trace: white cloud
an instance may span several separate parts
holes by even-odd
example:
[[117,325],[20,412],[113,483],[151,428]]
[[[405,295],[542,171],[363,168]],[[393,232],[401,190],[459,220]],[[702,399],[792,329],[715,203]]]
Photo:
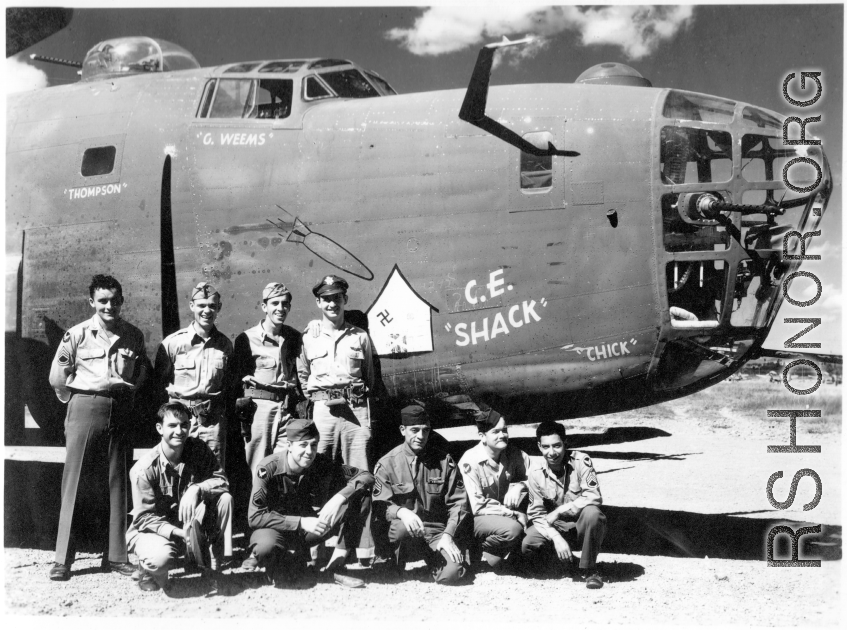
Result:
[[[599,8],[567,6],[548,7],[519,5],[504,5],[493,3],[488,5],[437,6],[426,9],[410,29],[395,28],[386,33],[386,37],[399,43],[415,55],[438,55],[454,52],[505,36],[512,38],[520,37],[527,33],[547,37],[574,30],[582,45],[617,45],[628,59],[639,59],[654,52],[661,42],[672,38],[693,19],[693,8],[689,6],[608,6]],[[529,53],[505,52],[502,58],[514,63],[537,53],[544,44],[540,42]]]
[[11,57],[6,60],[5,77],[5,89],[7,94],[17,92],[27,91],[47,87],[48,85],[48,78],[46,73],[25,61],[15,57]]
[[[817,301],[806,307],[798,307],[791,304],[786,300],[781,307],[779,316],[788,317],[820,317],[823,322],[830,322],[840,321],[842,313],[842,292],[840,288],[831,283],[822,283],[821,294]],[[792,281],[788,295],[796,301],[808,301],[814,299],[818,291],[817,284],[810,278],[798,278]]]

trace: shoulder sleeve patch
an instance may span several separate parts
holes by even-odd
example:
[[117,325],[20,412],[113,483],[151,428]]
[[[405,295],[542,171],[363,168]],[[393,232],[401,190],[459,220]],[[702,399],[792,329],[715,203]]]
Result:
[[260,466],[257,470],[257,476],[261,479],[266,479],[268,475],[268,471],[266,467],[262,466]]
[[70,341],[71,340],[71,336],[70,331],[66,331],[63,336],[62,341],[62,342],[66,343]]
[[598,487],[598,482],[596,474],[594,470],[592,470],[587,477],[587,485],[592,488]]
[[380,479],[381,478],[375,477],[375,480],[373,488],[373,496],[376,496],[381,492],[382,488],[382,483]]
[[462,464],[462,469],[465,473],[466,474],[470,474],[471,470],[471,469],[470,465],[466,462]]
[[587,455],[583,457],[583,461],[586,466],[590,468],[593,467],[591,459],[590,459]]

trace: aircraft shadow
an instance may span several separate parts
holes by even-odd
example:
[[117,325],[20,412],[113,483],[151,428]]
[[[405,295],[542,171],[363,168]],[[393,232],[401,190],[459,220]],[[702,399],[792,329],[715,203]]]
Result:
[[[655,556],[734,559],[739,560],[765,560],[767,534],[775,525],[788,524],[794,529],[814,524],[793,522],[775,518],[746,518],[721,514],[703,514],[691,512],[605,505],[601,508],[607,517],[607,529],[602,548],[603,552]],[[801,537],[799,559],[840,560],[842,556],[841,543],[841,526],[823,525],[821,533]],[[775,539],[775,559],[787,559],[791,556],[788,536],[781,535]]]
[[[672,435],[664,430],[648,427],[612,427],[601,433],[569,434],[567,438],[567,447],[572,450],[580,450],[588,447],[639,441],[662,437],[667,437]],[[448,452],[457,461],[465,451],[477,444],[478,440],[449,441],[437,432],[433,432],[430,438],[431,443]],[[590,456],[607,459],[630,459],[634,460],[643,459],[683,459],[686,454],[672,455],[664,455],[649,453],[597,451],[589,451]],[[540,455],[535,437],[512,437],[509,442],[530,455]]]

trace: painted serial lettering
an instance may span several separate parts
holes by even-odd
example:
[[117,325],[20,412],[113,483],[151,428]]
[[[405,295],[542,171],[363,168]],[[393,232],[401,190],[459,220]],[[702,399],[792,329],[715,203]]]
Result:
[[101,196],[107,195],[120,194],[122,189],[126,187],[125,183],[113,184],[81,187],[69,189],[65,191],[68,195],[70,200]]
[[[273,134],[259,133],[219,133],[219,144],[223,146],[263,146],[266,142],[267,138],[273,137]],[[208,146],[216,145],[213,133],[205,133],[202,138],[203,145]]]

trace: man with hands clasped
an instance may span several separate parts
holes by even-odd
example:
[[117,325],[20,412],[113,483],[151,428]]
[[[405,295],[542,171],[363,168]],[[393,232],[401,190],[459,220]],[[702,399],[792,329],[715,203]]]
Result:
[[451,456],[445,452],[428,445],[432,423],[421,405],[411,405],[402,409],[400,430],[405,441],[379,460],[374,471],[374,519],[386,522],[388,545],[394,549],[397,570],[402,571],[407,561],[413,559],[413,553],[423,555],[437,583],[453,583],[465,576],[467,569],[464,563],[463,549],[467,541],[461,540],[457,543],[457,530],[463,531],[462,525],[470,514],[463,481]]

